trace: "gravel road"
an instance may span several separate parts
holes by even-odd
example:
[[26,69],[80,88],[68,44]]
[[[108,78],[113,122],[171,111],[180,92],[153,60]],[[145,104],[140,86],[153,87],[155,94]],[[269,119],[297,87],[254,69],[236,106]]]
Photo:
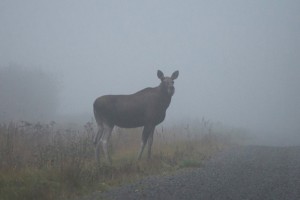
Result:
[[83,199],[86,200],[94,200],[98,199],[121,200],[161,200],[202,200],[216,200],[220,199],[225,200],[278,200],[296,200],[300,199],[300,147],[276,147],[254,146],[249,146],[245,147],[236,147],[225,152],[221,153],[205,163],[203,167],[196,169],[183,170],[171,176],[157,177],[150,177],[137,182],[138,183],[112,189],[103,194],[97,192]]

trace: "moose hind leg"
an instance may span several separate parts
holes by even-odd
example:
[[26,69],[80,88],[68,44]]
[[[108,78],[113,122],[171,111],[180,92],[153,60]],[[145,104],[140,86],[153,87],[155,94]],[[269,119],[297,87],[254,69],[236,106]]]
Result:
[[104,129],[102,128],[104,127],[99,125],[98,127],[98,131],[94,138],[94,142],[93,140],[95,147],[95,154],[96,160],[99,166],[100,162],[100,144],[101,146],[100,142],[100,138],[102,137]]
[[96,146],[102,136],[103,132],[103,125],[98,125],[98,129],[97,133],[94,137],[93,142],[94,145]]
[[110,157],[108,149],[108,144],[111,134],[111,133],[113,129],[114,128],[108,125],[105,125],[104,128],[103,134],[101,138],[101,141],[104,153],[106,159],[109,163],[110,165],[112,162],[111,157]]

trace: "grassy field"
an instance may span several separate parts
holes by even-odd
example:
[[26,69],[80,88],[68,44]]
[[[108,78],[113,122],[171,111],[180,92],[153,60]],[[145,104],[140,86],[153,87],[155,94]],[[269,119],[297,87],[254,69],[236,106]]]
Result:
[[162,175],[171,173],[181,168],[194,167],[200,167],[202,161],[207,159],[217,152],[236,143],[234,139],[239,132],[232,129],[222,127],[202,120],[194,126],[188,124],[165,127],[159,126],[155,131],[153,148],[153,156],[151,160],[144,158],[137,163],[136,158],[140,145],[141,129],[122,129],[116,128],[113,132],[110,145],[111,154],[113,161],[113,166],[106,165],[104,160],[99,168],[95,163],[92,139],[95,132],[95,124],[89,122],[82,127],[75,130],[63,128],[54,122],[47,124],[31,124],[27,122],[19,122],[0,125],[0,200],[27,200],[41,199],[45,200],[56,199],[68,199],[95,191],[104,191],[112,186],[128,183],[149,175]]

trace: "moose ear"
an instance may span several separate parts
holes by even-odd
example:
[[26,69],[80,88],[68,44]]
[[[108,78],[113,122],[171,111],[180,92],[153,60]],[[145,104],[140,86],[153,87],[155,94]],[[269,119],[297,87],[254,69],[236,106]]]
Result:
[[172,80],[178,79],[177,78],[179,74],[179,71],[178,70],[174,72],[173,73],[171,77]]
[[157,73],[158,78],[162,80],[164,79],[164,75],[162,71],[158,70]]

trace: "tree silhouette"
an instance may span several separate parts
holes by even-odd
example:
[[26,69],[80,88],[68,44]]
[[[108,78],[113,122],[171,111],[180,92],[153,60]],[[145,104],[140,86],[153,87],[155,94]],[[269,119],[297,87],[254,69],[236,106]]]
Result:
[[11,66],[4,68],[0,69],[0,121],[16,120],[37,121],[49,120],[54,116],[56,112],[58,107],[59,93],[59,88],[57,82],[54,77],[47,74],[41,70],[37,69],[33,69],[23,68],[19,66]]

